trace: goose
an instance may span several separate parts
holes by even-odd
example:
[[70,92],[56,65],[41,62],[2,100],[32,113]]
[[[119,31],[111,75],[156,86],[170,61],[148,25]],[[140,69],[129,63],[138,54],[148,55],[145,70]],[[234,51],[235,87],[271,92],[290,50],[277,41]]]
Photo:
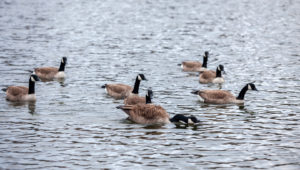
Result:
[[190,124],[195,124],[201,122],[194,116],[186,116],[182,114],[177,114],[172,118],[169,120],[174,123]]
[[206,70],[207,68],[207,64],[209,53],[208,51],[205,51],[205,53],[203,57],[203,63],[196,61],[183,61],[182,64],[180,64],[183,70],[183,71],[194,72],[201,72]]
[[131,86],[123,84],[106,84],[100,87],[105,88],[105,89],[108,95],[109,95],[116,99],[124,99],[130,95],[131,93],[136,94],[138,94],[139,90],[139,87],[141,80],[147,80],[144,75],[145,74],[138,74],[135,81],[134,88],[131,87]]
[[35,90],[35,82],[40,80],[39,79],[38,76],[34,74],[31,74],[29,80],[29,88],[22,86],[10,86],[5,89],[1,89],[6,92],[6,99],[10,101],[17,102],[35,101],[36,101]]
[[164,108],[158,105],[150,104],[137,104],[135,105],[129,105],[117,106],[118,109],[122,109],[129,117],[129,120],[139,124],[167,124],[173,122],[178,123],[178,122],[182,123],[191,124],[195,124],[199,122],[194,116],[188,117],[185,116],[180,114],[175,115],[174,117],[170,119],[169,115]]
[[120,109],[121,109],[129,116],[128,119],[136,123],[141,124],[166,124],[172,122],[176,123],[195,124],[199,122],[196,117],[193,116],[187,117],[181,114],[177,114],[172,118],[170,119],[169,115],[164,108],[158,105],[156,105],[152,104],[151,99],[152,95],[152,91],[151,90],[149,95],[149,91],[148,89],[148,94],[146,94],[146,102],[144,103],[140,103],[133,105],[128,105],[118,106],[115,108]]
[[151,103],[151,99],[153,95],[153,93],[151,89],[148,89],[146,96],[147,97],[142,97],[132,93],[133,94],[131,94],[126,98],[124,100],[124,104],[127,105],[133,105],[141,103],[144,104],[144,103],[148,104],[146,103]]
[[203,84],[212,83],[216,84],[220,84],[224,83],[224,78],[222,76],[222,71],[225,72],[224,70],[224,66],[223,65],[219,65],[216,70],[216,71],[209,70],[203,71],[204,72],[200,73],[199,78],[199,82]]
[[35,68],[34,71],[37,76],[43,80],[50,80],[57,79],[61,79],[65,78],[65,66],[67,63],[67,58],[65,57],[63,57],[61,61],[60,66],[59,68],[51,67],[45,67]]
[[220,104],[240,104],[244,103],[244,97],[247,91],[247,90],[251,90],[258,91],[253,83],[248,83],[243,87],[238,96],[239,97],[236,97],[228,91],[222,90],[205,90],[193,91],[192,93],[197,95],[201,98],[200,99],[204,100],[205,103]]

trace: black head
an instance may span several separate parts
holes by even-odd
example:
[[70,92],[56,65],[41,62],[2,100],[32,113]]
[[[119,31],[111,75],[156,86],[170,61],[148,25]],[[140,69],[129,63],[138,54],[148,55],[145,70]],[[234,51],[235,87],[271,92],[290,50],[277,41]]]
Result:
[[190,120],[190,122],[193,122],[190,124],[195,124],[200,122],[195,116],[191,116],[187,118],[191,119]]
[[171,122],[178,123],[191,124],[195,124],[199,122],[199,121],[196,117],[192,116],[186,117],[188,116],[184,116],[183,114],[177,114],[171,119],[170,120]]
[[224,66],[220,64],[218,67],[219,72],[220,71],[224,71]]
[[147,80],[144,75],[145,74],[138,74],[138,76],[137,76],[139,80]]
[[146,104],[152,103],[151,98],[152,100],[153,94],[153,93],[151,89],[148,89],[148,91],[146,95]]
[[36,81],[40,81],[39,77],[37,75],[33,74],[31,74],[30,79],[30,81],[35,82]]
[[63,57],[61,61],[61,63],[67,64],[67,57]]
[[252,83],[248,83],[248,90],[250,90],[259,91],[255,88],[257,87]]
[[150,97],[152,100],[153,96],[153,91],[150,89],[149,88],[146,95]]
[[205,53],[205,55],[203,56],[208,57],[209,53],[208,51],[205,51],[204,55]]

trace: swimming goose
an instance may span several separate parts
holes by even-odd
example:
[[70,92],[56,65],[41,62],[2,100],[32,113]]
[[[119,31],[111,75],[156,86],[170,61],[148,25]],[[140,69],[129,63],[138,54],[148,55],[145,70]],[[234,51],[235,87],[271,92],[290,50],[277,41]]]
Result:
[[221,71],[226,72],[224,71],[224,67],[223,65],[219,65],[216,70],[216,71],[209,70],[203,71],[204,72],[200,73],[199,78],[199,82],[204,84],[211,83],[220,84],[224,83],[224,78],[223,78],[221,73],[223,72]]
[[203,57],[203,63],[196,61],[183,61],[181,65],[181,66],[183,70],[183,71],[194,72],[201,72],[206,70],[207,68],[207,64],[209,53],[208,51],[205,51],[205,53]]
[[20,102],[31,101],[36,101],[35,90],[35,81],[39,81],[39,79],[35,74],[31,74],[30,78],[29,79],[29,88],[22,86],[10,86],[7,88],[1,90],[6,91],[6,99],[10,101]]
[[194,116],[188,116],[188,117],[182,114],[177,114],[172,118],[170,120],[171,122],[176,123],[191,124],[195,124],[201,122]]
[[[131,94],[126,98],[124,100],[124,104],[127,105],[133,105],[141,103],[141,104],[145,104],[147,100],[148,104],[149,103],[151,103],[151,99],[153,95],[153,93],[151,89],[148,89],[148,93],[147,91],[146,97],[142,97],[132,93],[133,94]],[[147,99],[148,97],[148,102]]]
[[130,120],[136,123],[143,124],[166,124],[172,122],[178,123],[195,124],[199,122],[194,116],[188,117],[185,116],[180,114],[175,115],[174,117],[170,119],[169,115],[166,111],[165,109],[158,105],[148,104],[138,104],[134,105],[127,105],[119,106],[116,108],[121,109],[127,114],[128,114]]
[[37,76],[43,80],[50,80],[57,79],[61,79],[65,78],[65,66],[67,63],[67,58],[65,57],[63,57],[61,61],[60,66],[59,68],[51,67],[47,67],[35,68],[34,71]]
[[258,91],[253,83],[248,83],[243,87],[238,96],[239,97],[236,97],[228,91],[222,90],[206,90],[194,91],[191,93],[196,94],[203,99],[205,103],[222,104],[227,104],[234,103],[239,104],[244,103],[244,97],[248,89],[249,90],[253,90]]
[[146,80],[145,76],[142,74],[138,74],[135,81],[134,88],[131,87],[131,86],[123,84],[106,84],[100,87],[105,88],[105,89],[108,94],[109,95],[116,99],[124,99],[130,95],[131,93],[136,94],[138,94],[139,90],[139,87],[141,80]]

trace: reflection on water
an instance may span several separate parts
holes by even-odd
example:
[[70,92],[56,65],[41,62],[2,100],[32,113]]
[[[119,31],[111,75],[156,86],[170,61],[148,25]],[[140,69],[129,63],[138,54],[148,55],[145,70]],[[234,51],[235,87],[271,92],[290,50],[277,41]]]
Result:
[[29,102],[28,105],[28,109],[29,113],[33,115],[34,114],[36,114],[35,110],[36,106],[35,102]]
[[[131,168],[188,169],[272,169],[300,169],[299,132],[300,109],[299,104],[300,88],[298,75],[299,65],[299,1],[236,1],[230,0],[225,2],[192,0],[188,1],[84,1],[62,0],[43,1],[25,0],[0,1],[0,62],[1,88],[11,85],[19,85],[28,86],[29,69],[45,65],[56,65],[61,56],[67,56],[69,61],[66,70],[66,80],[39,82],[35,84],[37,101],[33,103],[13,103],[5,100],[5,93],[0,92],[0,169],[96,169],[103,168],[112,169]],[[149,81],[141,83],[139,95],[144,96],[150,86],[155,94],[153,102],[162,106],[167,110],[171,117],[176,114],[194,115],[202,122],[196,126],[190,126],[174,124],[148,126],[136,124],[126,120],[127,115],[115,108],[124,102],[107,96],[101,86],[106,83],[122,83],[133,85],[135,77],[139,73],[144,73]],[[211,51],[207,68],[214,71],[217,65],[223,64],[226,69],[225,82],[221,88],[238,95],[242,86],[255,80],[255,85],[261,91],[246,93],[244,105],[217,105],[201,103],[196,96],[191,94],[191,90],[218,89],[217,84],[199,84],[199,74],[183,72],[178,64],[185,60],[198,60],[202,62],[202,56],[205,50]]]

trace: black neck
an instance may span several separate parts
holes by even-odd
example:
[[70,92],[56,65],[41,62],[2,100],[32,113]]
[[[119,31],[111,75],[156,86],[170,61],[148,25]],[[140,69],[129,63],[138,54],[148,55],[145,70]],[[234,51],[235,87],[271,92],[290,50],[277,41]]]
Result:
[[188,118],[182,115],[178,114],[179,115],[175,115],[173,118],[169,119],[171,122],[177,122],[182,121],[186,123],[188,123]]
[[31,77],[30,76],[29,83],[29,89],[28,94],[34,94],[35,92],[35,82],[33,81],[31,81]]
[[222,77],[221,72],[219,69],[219,66],[216,70],[216,77]]
[[203,62],[202,67],[208,68],[207,67],[207,65],[208,57],[206,56],[203,57]]
[[244,87],[243,88],[240,92],[237,98],[239,100],[244,100],[244,97],[248,89],[248,85],[247,85]]
[[64,71],[65,69],[65,63],[63,62],[61,62],[60,66],[58,71]]
[[146,95],[146,104],[152,103],[151,98],[150,96]]
[[134,86],[134,88],[132,92],[132,93],[137,94],[138,94],[139,90],[140,81],[137,75]]

